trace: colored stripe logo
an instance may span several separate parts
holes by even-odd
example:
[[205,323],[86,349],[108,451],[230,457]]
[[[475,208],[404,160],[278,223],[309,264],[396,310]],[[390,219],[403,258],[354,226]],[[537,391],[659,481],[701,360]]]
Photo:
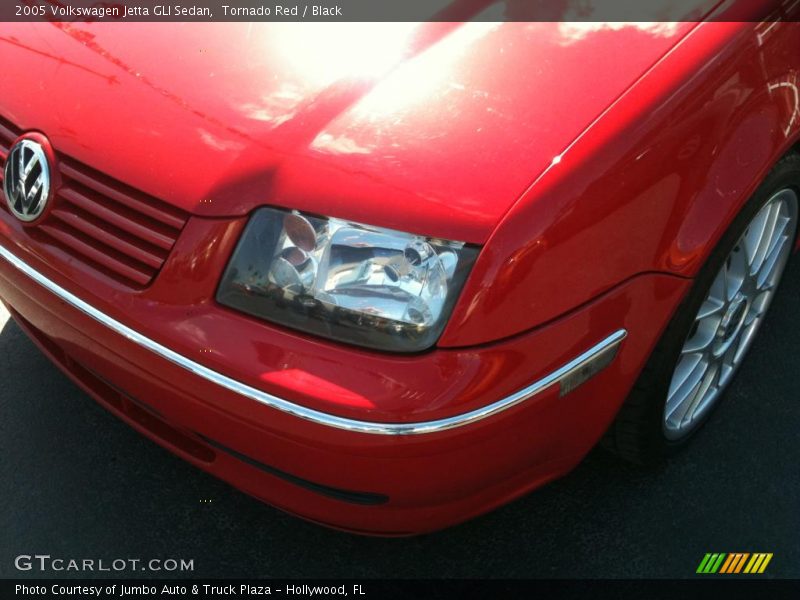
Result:
[[763,574],[772,558],[774,553],[706,553],[695,572],[699,574]]

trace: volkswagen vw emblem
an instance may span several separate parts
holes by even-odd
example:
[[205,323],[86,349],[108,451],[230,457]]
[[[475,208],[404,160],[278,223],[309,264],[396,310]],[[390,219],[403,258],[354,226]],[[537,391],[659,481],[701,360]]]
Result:
[[8,155],[4,169],[3,186],[8,205],[13,214],[19,219],[25,222],[31,222],[41,216],[47,205],[49,199],[51,182],[50,168],[44,147],[39,143],[31,139],[22,139],[13,146]]

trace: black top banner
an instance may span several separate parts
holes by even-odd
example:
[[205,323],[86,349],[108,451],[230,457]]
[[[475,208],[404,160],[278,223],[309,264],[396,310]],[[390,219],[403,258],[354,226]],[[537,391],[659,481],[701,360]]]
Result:
[[160,22],[196,21],[203,22],[249,21],[284,22],[290,21],[339,22],[509,21],[634,22],[664,22],[710,20],[732,21],[797,20],[800,15],[800,0],[317,0],[310,2],[291,0],[278,1],[252,0],[3,0],[0,4],[0,21],[123,22],[147,21]]

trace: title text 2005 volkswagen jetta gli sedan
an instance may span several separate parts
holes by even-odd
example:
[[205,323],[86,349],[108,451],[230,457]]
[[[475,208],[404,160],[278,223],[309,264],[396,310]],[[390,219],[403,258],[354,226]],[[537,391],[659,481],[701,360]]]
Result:
[[190,462],[269,503],[312,520],[352,531],[399,535],[434,530],[484,512],[570,471],[600,439],[627,459],[648,463],[687,443],[719,402],[761,325],[796,241],[800,176],[800,26],[792,22],[660,23],[478,23],[403,25],[16,24],[0,28],[0,153],[5,198],[0,216],[0,293],[17,322],[64,372],[122,420]]

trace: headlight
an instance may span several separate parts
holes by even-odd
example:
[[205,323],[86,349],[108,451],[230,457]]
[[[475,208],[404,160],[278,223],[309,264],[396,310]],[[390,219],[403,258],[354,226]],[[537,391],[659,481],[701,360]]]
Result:
[[439,240],[333,219],[323,218],[269,208],[256,210],[249,222],[224,274],[217,296],[218,302],[249,314],[311,333],[367,347],[400,352],[421,351],[433,345],[441,334],[462,286],[477,254],[477,249],[461,243]]

